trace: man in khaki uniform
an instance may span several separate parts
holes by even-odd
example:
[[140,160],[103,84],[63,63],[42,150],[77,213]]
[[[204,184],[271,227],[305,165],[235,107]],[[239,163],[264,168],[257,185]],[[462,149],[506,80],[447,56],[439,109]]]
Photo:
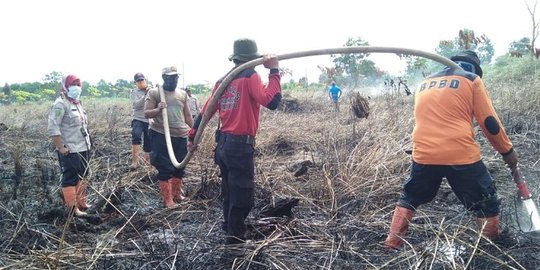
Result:
[[131,90],[130,95],[130,99],[132,103],[132,120],[131,124],[132,132],[131,130],[132,138],[132,161],[130,167],[132,170],[137,168],[139,164],[141,145],[143,145],[144,157],[145,161],[149,164],[149,154],[151,150],[150,143],[148,137],[148,119],[145,118],[144,113],[144,104],[149,88],[145,76],[141,73],[137,73],[133,76],[137,87]]
[[150,157],[151,163],[158,171],[158,177],[160,188],[160,192],[165,207],[171,208],[176,206],[175,202],[179,202],[184,199],[182,190],[183,182],[182,178],[185,174],[184,168],[179,169],[174,166],[171,161],[167,150],[162,110],[167,107],[167,115],[172,145],[175,156],[179,160],[183,160],[187,154],[187,139],[190,129],[193,125],[193,121],[189,109],[187,94],[183,91],[176,90],[180,73],[179,74],[175,66],[163,68],[162,73],[165,101],[160,99],[160,95],[157,88],[151,89],[148,93],[145,103],[145,117],[150,119],[149,126],[149,136],[151,143],[151,152]]
[[188,102],[191,114],[193,119],[197,119],[196,118],[200,112],[199,102],[198,101],[197,97],[193,95],[191,90],[190,88],[186,88],[185,91],[187,93],[188,97]]

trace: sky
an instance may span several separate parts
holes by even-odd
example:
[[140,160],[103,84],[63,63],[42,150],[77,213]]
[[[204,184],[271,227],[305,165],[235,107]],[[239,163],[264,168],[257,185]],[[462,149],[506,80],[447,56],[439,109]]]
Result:
[[[19,0],[15,1],[0,1],[0,85],[27,82],[41,81],[46,74],[55,71],[79,76],[83,80],[96,84],[101,78],[111,83],[119,79],[132,80],[135,72],[142,72],[153,82],[161,82],[161,69],[166,66],[177,66],[183,75],[180,80],[181,85],[198,84],[212,84],[234,66],[227,58],[232,54],[234,39],[251,38],[257,42],[259,52],[281,54],[311,50],[342,47],[349,38],[361,38],[373,46],[400,47],[434,52],[440,40],[454,39],[463,28],[474,30],[477,36],[484,34],[493,41],[496,56],[506,53],[510,43],[532,34],[532,20],[525,1],[534,7],[534,0],[454,0],[450,1],[430,0],[338,0],[324,1],[284,0],[262,1],[232,0],[198,0],[194,1],[162,0],[91,0]],[[281,61],[280,67],[292,69],[295,80],[306,75],[310,81],[315,81],[320,73],[316,66],[331,66],[331,56],[314,56]],[[393,73],[403,72],[404,63],[395,55],[372,54],[370,58],[378,66]],[[258,66],[257,71],[264,72],[264,68]],[[540,7],[536,10],[540,18]]]

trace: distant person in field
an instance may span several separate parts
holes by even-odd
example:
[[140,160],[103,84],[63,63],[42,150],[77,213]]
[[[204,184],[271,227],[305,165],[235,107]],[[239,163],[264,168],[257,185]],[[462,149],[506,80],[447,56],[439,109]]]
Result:
[[145,100],[149,89],[145,76],[141,73],[136,73],[134,76],[136,87],[130,91],[130,99],[132,103],[132,120],[131,124],[132,148],[132,155],[130,169],[136,169],[139,164],[141,145],[144,152],[144,159],[147,165],[150,161],[150,157],[149,157],[151,150],[150,142],[148,136],[148,119],[145,118],[144,111]]
[[165,97],[165,101],[161,100],[158,88],[154,88],[149,91],[146,98],[144,116],[149,119],[149,138],[151,142],[151,150],[150,157],[151,163],[158,171],[157,179],[159,180],[160,192],[165,208],[175,208],[177,203],[185,199],[183,193],[183,178],[185,174],[184,168],[179,169],[174,166],[170,159],[167,148],[162,110],[167,108],[167,114],[171,140],[174,153],[177,160],[180,161],[184,159],[187,154],[187,139],[190,128],[193,126],[193,120],[190,113],[188,103],[188,98],[185,91],[176,90],[179,78],[179,74],[176,67],[172,66],[163,68],[162,72],[163,86]]
[[[269,70],[268,84],[264,85],[259,74],[252,68],[248,68],[238,74],[227,87],[213,110],[208,112],[211,118],[218,111],[221,126],[215,156],[216,162],[219,166],[222,180],[223,211],[224,219],[222,227],[227,233],[226,244],[244,243],[246,230],[245,220],[251,211],[254,204],[255,173],[254,166],[254,152],[255,138],[259,124],[259,117],[261,105],[274,111],[278,106],[281,100],[281,90],[278,58],[275,54],[262,55],[258,53],[255,41],[248,39],[239,39],[234,42],[233,54],[229,58],[236,67],[251,60],[263,57],[263,65]],[[189,135],[189,145],[190,151],[195,151],[198,146],[193,144],[194,137],[211,98],[206,101]],[[214,85],[213,92],[218,88],[223,78]]]
[[193,119],[197,119],[196,118],[200,112],[200,109],[198,100],[196,96],[192,94],[192,92],[190,88],[186,88],[185,90],[188,96],[188,102],[191,114]]
[[339,100],[342,94],[342,90],[337,86],[335,82],[332,82],[330,87],[328,91],[329,92],[329,96],[332,101],[334,107],[334,111],[339,112]]
[[77,216],[86,215],[86,211],[90,206],[86,200],[86,184],[84,180],[89,171],[89,164],[91,145],[88,128],[88,121],[86,113],[80,101],[80,97],[82,90],[82,82],[76,75],[69,75],[63,78],[61,85],[60,95],[55,101],[50,111],[48,118],[48,134],[51,138],[58,153],[59,162],[62,170],[62,190],[64,202],[70,211]]
[[499,237],[499,201],[494,182],[482,160],[479,146],[475,139],[474,118],[493,147],[500,155],[512,172],[516,172],[518,157],[495,111],[481,77],[483,73],[480,64],[480,60],[475,52],[467,50],[450,58],[464,70],[447,68],[424,79],[416,91],[414,112],[416,122],[412,135],[413,145],[411,174],[404,184],[403,190],[394,212],[389,233],[384,245],[396,249],[401,246],[410,221],[419,206],[429,202],[435,197],[443,179],[446,178],[453,191],[468,211],[475,211],[479,228],[483,227],[482,234],[493,241]]

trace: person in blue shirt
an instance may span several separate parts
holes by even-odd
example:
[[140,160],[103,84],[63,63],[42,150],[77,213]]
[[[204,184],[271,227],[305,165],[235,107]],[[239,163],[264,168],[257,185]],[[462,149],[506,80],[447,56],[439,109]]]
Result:
[[342,93],[341,89],[337,86],[335,82],[333,82],[332,81],[331,86],[329,89],[329,96],[331,99],[334,105],[334,111],[339,112],[339,103],[338,103]]

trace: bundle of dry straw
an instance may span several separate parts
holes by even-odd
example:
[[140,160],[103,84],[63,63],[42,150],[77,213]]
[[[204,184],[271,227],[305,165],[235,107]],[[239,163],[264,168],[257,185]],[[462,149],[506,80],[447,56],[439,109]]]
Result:
[[351,112],[358,118],[368,118],[370,112],[368,100],[362,96],[359,92],[352,92],[354,93],[350,96]]

